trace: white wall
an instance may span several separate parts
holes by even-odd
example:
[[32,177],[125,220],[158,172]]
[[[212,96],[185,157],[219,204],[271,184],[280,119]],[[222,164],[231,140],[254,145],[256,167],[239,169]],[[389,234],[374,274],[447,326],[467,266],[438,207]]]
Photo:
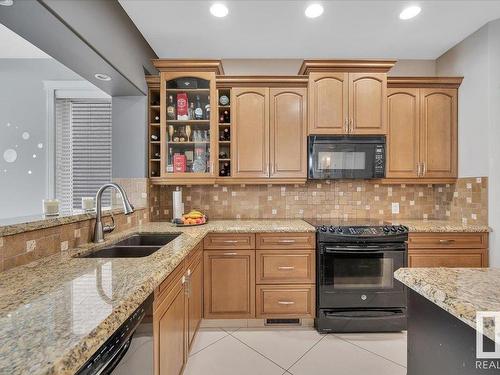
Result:
[[[225,59],[221,61],[226,75],[296,75],[304,59]],[[435,60],[399,60],[393,68],[389,71],[389,75],[396,76],[434,76],[436,73],[436,67]]]
[[500,57],[500,19],[489,23],[448,51],[437,60],[437,75],[464,75],[464,80],[459,90],[459,177],[474,176],[489,176],[489,224],[493,231],[490,236],[490,265],[500,267],[500,238],[496,233],[500,226],[500,213],[498,209],[500,201]]
[[436,60],[399,60],[395,65],[388,73],[389,76],[436,76]]
[[124,97],[112,97],[112,141],[113,149],[112,153],[113,167],[113,178],[127,178],[146,177],[147,173],[147,149],[148,137],[146,124],[147,122],[147,96],[124,96]]
[[489,79],[488,24],[454,47],[437,59],[436,68],[437,76],[465,76],[459,91],[458,123],[459,127],[459,177],[488,176],[488,137],[489,115],[486,109],[489,95],[488,91]]
[[[0,218],[9,218],[42,213],[42,199],[47,198],[47,168],[46,157],[47,153],[46,108],[46,94],[43,83],[44,80],[82,80],[82,78],[54,59],[0,59]],[[4,158],[4,152],[10,148],[18,154],[16,160],[10,164]]]

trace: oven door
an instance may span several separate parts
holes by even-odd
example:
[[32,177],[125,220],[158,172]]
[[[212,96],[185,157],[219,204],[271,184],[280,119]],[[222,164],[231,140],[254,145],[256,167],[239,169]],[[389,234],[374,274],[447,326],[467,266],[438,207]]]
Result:
[[393,274],[398,269],[407,265],[406,253],[406,244],[396,244],[382,245],[378,244],[353,246],[345,245],[325,245],[320,246],[319,267],[319,308],[344,308],[397,307],[406,306],[406,295],[404,286],[394,278]]
[[309,141],[308,175],[309,179],[360,179],[381,178],[385,176],[385,139],[382,137],[330,137],[310,136]]

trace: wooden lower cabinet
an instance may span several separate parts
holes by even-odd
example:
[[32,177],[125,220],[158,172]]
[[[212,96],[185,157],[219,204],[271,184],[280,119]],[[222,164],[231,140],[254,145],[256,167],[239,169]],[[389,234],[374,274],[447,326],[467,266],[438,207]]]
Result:
[[255,317],[255,250],[206,250],[204,253],[204,317],[209,319],[224,318],[241,318],[246,319]]
[[187,272],[189,276],[188,293],[188,347],[191,348],[196,332],[200,324],[203,314],[203,252],[200,250]]
[[187,359],[188,353],[202,318],[203,296],[203,273],[202,248],[198,247],[192,251],[196,252],[194,256],[189,255],[167,278],[155,291],[155,298],[153,310],[154,363],[154,375],[177,375],[182,374]]
[[410,233],[408,244],[408,261],[409,267],[488,267],[488,233]]
[[187,329],[186,314],[185,276],[183,275],[174,280],[170,290],[166,292],[162,299],[157,306],[153,313],[154,356],[154,361],[155,375],[177,375],[182,373],[186,360],[186,333]]

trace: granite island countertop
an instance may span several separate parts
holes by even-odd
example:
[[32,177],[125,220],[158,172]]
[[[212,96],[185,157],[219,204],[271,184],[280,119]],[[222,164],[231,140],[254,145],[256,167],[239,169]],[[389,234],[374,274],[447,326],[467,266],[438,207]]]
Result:
[[[500,311],[500,268],[401,268],[395,272],[395,278],[413,290],[471,327],[476,329],[476,311]],[[485,325],[484,334],[495,342],[495,325]]]
[[[313,232],[315,228],[301,220],[242,220],[212,221],[205,225],[188,228],[175,227],[169,223],[148,223],[124,232],[107,236],[106,242],[98,245],[90,244],[58,254],[0,273],[0,370],[0,374],[56,374],[61,375],[74,374],[81,366],[155,289],[199,242],[210,232],[240,233],[259,232]],[[74,256],[94,251],[132,234],[162,232],[177,232],[182,234],[150,256],[141,258],[79,258]]]

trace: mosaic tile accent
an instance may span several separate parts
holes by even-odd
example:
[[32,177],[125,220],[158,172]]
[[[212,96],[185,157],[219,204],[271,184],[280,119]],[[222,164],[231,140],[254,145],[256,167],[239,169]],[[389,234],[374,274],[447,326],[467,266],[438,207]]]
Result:
[[[183,199],[186,211],[193,209],[201,209],[212,219],[301,218],[341,218],[345,219],[366,218],[390,220],[407,218],[416,219],[430,219],[464,221],[473,224],[487,224],[487,178],[460,178],[456,184],[440,185],[383,185],[367,180],[351,180],[308,182],[304,185],[269,185],[189,186],[183,187]],[[170,220],[172,209],[172,193],[176,187],[166,186],[151,186],[150,211],[153,220]],[[392,203],[399,203],[399,214],[392,214]]]
[[[128,197],[130,202],[136,207],[146,207],[148,204],[148,178],[114,178],[113,181],[123,187]],[[112,206],[114,207],[121,206],[121,198],[119,193],[113,190],[112,197]]]

